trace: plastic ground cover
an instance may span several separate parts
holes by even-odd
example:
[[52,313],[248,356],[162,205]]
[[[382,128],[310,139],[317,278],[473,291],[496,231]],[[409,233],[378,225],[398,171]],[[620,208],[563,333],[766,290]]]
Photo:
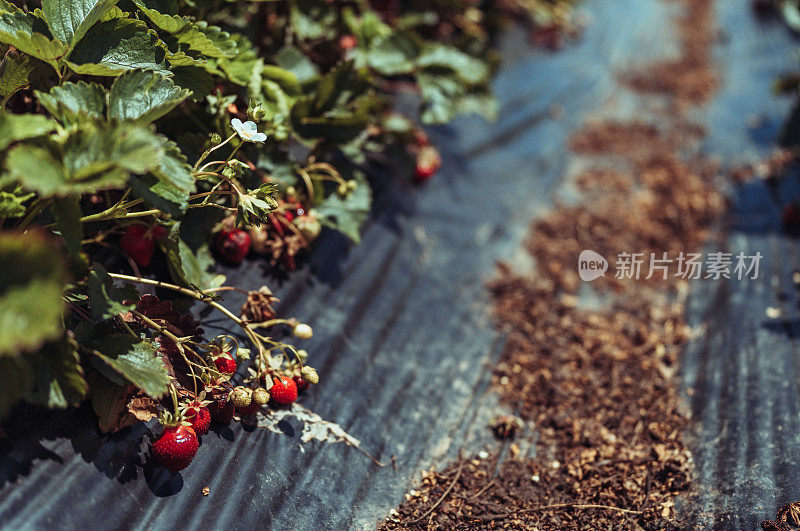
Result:
[[[557,54],[532,48],[519,30],[510,30],[502,45],[505,63],[494,86],[502,107],[496,124],[468,117],[431,133],[443,150],[444,168],[437,178],[419,191],[379,175],[386,169],[375,168],[376,196],[374,215],[360,246],[345,251],[338,236],[325,234],[305,269],[281,283],[265,277],[256,261],[228,272],[230,283],[253,290],[268,282],[282,299],[281,312],[315,324],[315,336],[306,345],[323,380],[302,402],[361,441],[363,448],[385,463],[396,455],[396,467],[380,467],[346,444],[300,443],[301,424],[289,418],[280,425],[282,434],[235,425],[207,435],[195,462],[179,476],[154,467],[146,458],[146,425],[107,438],[97,434],[91,412],[47,413],[23,407],[6,430],[12,436],[0,444],[0,526],[4,528],[246,528],[259,527],[299,529],[373,528],[402,498],[422,468],[449,463],[462,448],[467,454],[494,444],[485,423],[498,407],[489,387],[490,367],[502,350],[503,338],[494,331],[485,285],[499,259],[526,268],[521,246],[531,219],[553,206],[553,196],[574,167],[566,139],[595,111],[636,114],[636,101],[618,91],[616,73],[664,55],[674,44],[668,19],[676,4],[659,0],[594,0],[583,5],[594,21],[581,40]],[[690,345],[682,369],[697,425],[695,452],[702,523],[750,529],[784,502],[800,499],[798,427],[797,292],[792,289],[791,273],[800,266],[796,243],[780,234],[776,198],[759,183],[735,191],[735,218],[723,246],[768,254],[760,281],[693,284],[690,311],[693,325],[705,325],[705,333]],[[750,160],[769,151],[790,103],[769,96],[773,77],[794,67],[794,42],[778,24],[764,27],[753,21],[747,2],[719,2],[716,7],[723,38],[716,51],[724,84],[712,103],[696,117],[710,128],[705,151],[722,156],[725,163]],[[770,322],[764,315],[766,306],[783,307],[785,319]],[[778,200],[798,195],[798,187],[787,182]],[[759,116],[762,126],[748,128],[747,115]],[[220,322],[212,316],[204,326],[211,335]],[[228,304],[236,311],[242,301],[231,297]]]

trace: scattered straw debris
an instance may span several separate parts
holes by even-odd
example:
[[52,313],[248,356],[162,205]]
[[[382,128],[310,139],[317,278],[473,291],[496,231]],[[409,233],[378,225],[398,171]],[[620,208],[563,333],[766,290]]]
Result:
[[714,2],[707,0],[673,0],[683,3],[686,7],[677,23],[681,50],[679,57],[665,60],[643,68],[624,77],[623,81],[633,90],[644,93],[660,94],[668,98],[673,107],[679,110],[707,102],[718,88],[719,78],[713,64],[712,49],[716,36],[714,16]]
[[794,502],[796,503],[791,503],[781,508],[774,521],[766,520],[761,523],[761,527],[765,530],[770,531],[789,531],[800,528],[800,502]]

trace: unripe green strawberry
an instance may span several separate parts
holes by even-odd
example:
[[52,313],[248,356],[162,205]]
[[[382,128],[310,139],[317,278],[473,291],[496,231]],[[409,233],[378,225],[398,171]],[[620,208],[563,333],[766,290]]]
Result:
[[313,368],[309,366],[304,366],[300,372],[303,379],[307,382],[311,384],[315,384],[319,383],[319,377],[317,371]]
[[262,388],[258,388],[253,391],[252,396],[252,401],[260,406],[264,405],[268,403],[270,399],[270,393],[266,389]]
[[313,329],[307,324],[303,323],[299,323],[294,326],[293,333],[294,336],[300,339],[310,339],[313,335]]
[[235,387],[231,396],[231,400],[237,408],[244,408],[250,405],[252,400],[252,390],[243,386]]
[[294,224],[306,240],[310,243],[314,241],[319,235],[322,229],[321,222],[313,215],[310,214],[297,217],[294,221]]

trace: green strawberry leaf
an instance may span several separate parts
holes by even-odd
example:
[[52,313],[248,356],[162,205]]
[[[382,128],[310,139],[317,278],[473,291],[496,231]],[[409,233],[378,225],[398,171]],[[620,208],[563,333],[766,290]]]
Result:
[[172,278],[177,282],[192,288],[200,290],[205,290],[220,287],[225,281],[225,276],[213,273],[213,268],[215,261],[206,243],[194,250],[181,238],[181,233],[180,223],[175,223],[171,229],[168,237],[159,242],[166,257]]
[[427,124],[443,124],[453,119],[459,112],[459,100],[466,95],[466,88],[458,79],[451,75],[440,75],[420,73],[417,78],[423,103],[422,121]]
[[188,196],[195,191],[195,182],[191,172],[191,167],[186,163],[186,159],[174,142],[165,140],[165,153],[160,165],[149,174],[144,176],[132,176],[129,183],[134,192],[154,207],[176,216],[185,213],[188,206]]
[[84,36],[95,23],[99,22],[104,15],[114,7],[118,0],[42,0],[42,10],[44,18],[48,25],[52,34],[62,42],[72,46]]
[[30,193],[24,194],[20,186],[15,186],[13,191],[0,191],[0,217],[11,218],[16,218],[24,216],[27,210],[24,203],[35,197],[36,193]]
[[341,63],[319,79],[314,92],[297,100],[292,108],[292,123],[295,131],[302,139],[321,139],[330,143],[345,143],[350,141],[361,133],[366,125],[372,120],[372,107],[378,101],[370,94],[370,84],[363,74],[354,70],[352,61]]
[[92,269],[89,274],[88,279],[88,294],[91,305],[93,317],[101,319],[108,319],[133,309],[135,305],[125,304],[125,300],[137,298],[137,294],[135,290],[127,289],[124,292],[115,286],[113,280],[106,271],[100,264],[93,264]]
[[47,93],[36,91],[35,93],[39,102],[48,110],[53,117],[67,124],[76,123],[87,117],[100,118],[105,115],[106,97],[106,90],[98,84],[80,81],[76,83],[65,83],[60,86],[55,86]]
[[367,11],[357,16],[351,8],[345,8],[342,13],[342,18],[349,30],[357,39],[359,43],[368,43],[377,38],[391,34],[393,30],[381,20],[380,15],[374,12]]
[[123,186],[127,182],[129,173],[143,174],[158,169],[162,162],[166,145],[163,137],[155,135],[149,127],[129,122],[116,123],[94,122],[83,122],[82,127],[71,132],[63,146],[63,159],[58,161],[48,149],[28,144],[20,144],[10,150],[6,160],[7,174],[0,178],[0,186],[16,182],[27,190],[36,191],[45,196],[64,196],[75,193],[83,193]]
[[45,62],[26,54],[21,54],[7,53],[5,57],[0,64],[0,96],[7,100],[17,92],[28,87],[35,87],[43,85],[52,71]]
[[[49,151],[41,147],[25,144],[20,144],[9,151],[6,160],[6,166],[8,173],[0,179],[0,186],[9,183],[18,183],[26,190],[37,192],[45,196],[62,195],[68,195],[70,190],[67,184],[67,175],[65,169],[61,163],[55,160]],[[113,185],[122,184],[115,181]]]
[[236,42],[232,40],[230,34],[215,26],[210,26],[204,21],[196,22],[189,18],[178,16],[173,10],[174,6],[155,0],[133,0],[134,3],[157,28],[171,36],[164,39],[170,44],[174,43],[180,49],[188,49],[207,57],[234,57],[237,52]]
[[49,133],[54,129],[55,125],[52,120],[42,115],[26,114],[12,114],[0,109],[0,150],[4,150],[12,143],[18,141],[37,137]]
[[149,123],[167,114],[191,94],[191,92],[176,86],[173,81],[153,72],[138,70],[131,70],[120,75],[114,82],[110,90],[108,104],[108,114],[111,119],[116,118],[123,120],[133,120],[145,123]]
[[12,10],[3,10],[0,14],[0,42],[13,46],[20,51],[46,62],[58,70],[60,65],[59,60],[66,55],[69,49],[67,45],[57,39],[53,40],[45,22],[34,13],[26,12],[16,8]]
[[212,92],[214,85],[214,77],[202,66],[190,66],[182,67],[173,65],[173,80],[175,84],[190,91],[190,98],[195,101],[203,101],[206,95]]
[[358,184],[356,188],[343,198],[336,194],[331,194],[314,207],[315,212],[322,224],[341,232],[356,243],[360,243],[360,231],[362,226],[367,219],[370,211],[371,199],[371,191],[365,176],[360,171],[356,171],[353,178]]
[[[255,71],[259,69],[262,64],[257,52],[252,44],[247,38],[240,34],[236,34],[231,37],[237,48],[238,53],[234,57],[228,58],[227,57],[217,60],[217,64],[228,79],[237,84],[245,87],[249,82]],[[213,61],[209,61],[209,67],[213,66]]]
[[186,158],[182,153],[175,142],[164,139],[164,156],[159,165],[152,170],[152,173],[156,175],[161,182],[167,183],[182,193],[185,197],[195,191],[195,182],[190,165],[186,162]]
[[31,366],[34,378],[32,391],[26,395],[26,399],[46,407],[64,409],[70,406],[78,405],[86,395],[88,388],[81,365],[75,342],[65,335],[60,340],[46,343],[40,350],[25,357],[25,361]]
[[17,356],[26,351],[33,351],[39,348],[48,340],[55,340],[63,335],[62,316],[64,312],[63,294],[66,277],[66,273],[62,258],[54,249],[53,241],[40,232],[29,231],[25,233],[0,232],[0,282],[0,356]]
[[144,22],[136,20],[115,18],[97,24],[79,41],[70,54],[67,63],[72,70],[80,74],[103,76],[117,76],[128,70],[135,69],[147,69],[167,73],[168,66],[165,59],[165,50],[158,43],[158,37],[150,32]]
[[195,26],[199,32],[203,34],[207,40],[213,43],[214,48],[210,49],[205,46],[194,45],[193,41],[187,38],[183,41],[179,39],[179,42],[185,42],[192,49],[208,57],[223,57],[232,58],[238,55],[240,51],[239,46],[242,37],[239,34],[233,35],[221,29],[220,27],[211,25],[204,21],[196,21]]
[[293,74],[299,83],[305,83],[317,77],[319,74],[317,67],[310,59],[297,48],[290,46],[286,46],[278,52],[275,58],[277,65],[283,69]]
[[416,60],[420,52],[418,45],[410,35],[405,33],[395,33],[375,39],[370,45],[366,55],[366,59],[369,66],[383,75],[395,75],[413,72],[416,66]]
[[33,383],[33,374],[29,367],[23,360],[7,356],[0,356],[0,372],[3,376],[4,380],[3,384],[0,388],[0,418],[6,415],[11,409],[29,390]]
[[336,11],[332,7],[326,3],[313,0],[296,0],[290,3],[290,24],[297,36],[301,39],[316,39],[325,37],[332,38],[335,34],[335,26],[337,19]]
[[183,193],[178,189],[167,182],[162,181],[152,173],[141,176],[134,175],[130,177],[128,184],[132,189],[134,194],[142,199],[149,205],[173,216],[179,216],[186,212],[188,206],[187,195]]
[[78,342],[92,355],[92,362],[101,373],[115,383],[129,382],[138,387],[153,398],[159,398],[168,392],[169,377],[162,359],[158,354],[156,346],[151,340],[138,338],[128,334],[114,332],[112,327],[106,324],[92,325],[84,324],[77,327]]
[[65,242],[67,250],[71,255],[76,256],[81,253],[83,235],[81,219],[82,213],[80,206],[76,200],[71,198],[57,198],[54,202],[51,208],[55,217],[57,226],[60,233]]
[[128,386],[121,383],[116,383],[105,376],[97,370],[91,370],[87,375],[87,379],[90,385],[90,396],[93,409],[98,417],[98,423],[102,432],[107,433],[114,430],[118,423],[120,416],[126,408],[126,400],[128,393]]
[[68,138],[64,147],[64,164],[72,182],[84,182],[115,168],[142,175],[160,166],[163,157],[165,145],[164,138],[155,134],[150,127],[129,122],[113,123],[98,122],[90,123],[86,122],[79,130],[73,132]]
[[486,64],[482,61],[465,53],[454,47],[438,43],[425,43],[416,65],[422,70],[436,70],[443,69],[452,71],[464,84],[475,85],[484,83],[488,80],[490,72]]

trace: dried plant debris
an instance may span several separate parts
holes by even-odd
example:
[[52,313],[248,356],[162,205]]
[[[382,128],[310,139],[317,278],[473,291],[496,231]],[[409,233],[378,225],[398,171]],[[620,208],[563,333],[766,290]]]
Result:
[[782,149],[776,149],[769,155],[763,159],[736,167],[730,173],[731,180],[736,183],[743,183],[759,179],[767,181],[775,181],[783,176],[788,168],[797,162],[798,154],[796,150]]
[[[646,463],[635,457],[611,460],[589,451],[583,461],[566,465],[556,461],[506,460],[496,473],[497,463],[496,458],[469,460],[440,473],[429,471],[424,473],[421,486],[406,495],[408,501],[393,512],[380,529],[389,530],[416,528],[452,530],[461,529],[640,529],[642,522],[660,522],[659,529],[681,528],[669,519],[674,503],[669,495],[654,496],[650,491],[653,484],[663,484],[662,476],[671,476],[668,462],[661,465],[662,474],[648,474]],[[684,488],[673,480],[672,489]]]
[[[677,497],[691,495],[692,459],[683,439],[689,420],[679,401],[674,378],[682,349],[692,334],[683,317],[686,283],[673,276],[618,280],[612,272],[590,284],[605,301],[599,309],[580,305],[577,264],[580,252],[589,248],[608,258],[621,252],[672,253],[697,251],[710,236],[712,223],[725,211],[725,199],[718,191],[716,164],[689,154],[705,132],[678,112],[657,116],[657,123],[604,121],[589,124],[571,138],[570,149],[597,162],[574,180],[584,199],[576,205],[561,206],[534,223],[526,248],[536,262],[536,276],[520,276],[501,263],[498,278],[490,284],[496,318],[509,337],[493,378],[502,400],[538,431],[536,459],[509,458],[498,466],[497,457],[456,463],[441,473],[431,471],[383,525],[384,530],[417,527],[432,529],[502,528],[517,529],[686,529],[674,509]],[[717,82],[710,60],[712,1],[682,0],[687,12],[680,21],[681,57],[641,71],[635,88],[664,94],[671,104],[681,106],[706,102]],[[656,86],[651,78],[664,69],[671,73]]]
[[678,34],[681,52],[679,56],[649,65],[624,77],[625,84],[639,92],[665,95],[675,109],[682,109],[707,102],[716,90],[720,80],[713,64],[713,45],[717,35],[714,18],[714,2],[707,0],[674,0],[684,4],[685,8],[678,21]]
[[276,312],[273,306],[279,300],[267,286],[263,286],[257,291],[249,291],[246,300],[241,309],[241,318],[250,323],[264,323],[276,317]]
[[789,531],[800,528],[800,502],[793,502],[781,508],[776,516],[775,520],[766,520],[761,523],[761,527],[765,530],[770,531]]

